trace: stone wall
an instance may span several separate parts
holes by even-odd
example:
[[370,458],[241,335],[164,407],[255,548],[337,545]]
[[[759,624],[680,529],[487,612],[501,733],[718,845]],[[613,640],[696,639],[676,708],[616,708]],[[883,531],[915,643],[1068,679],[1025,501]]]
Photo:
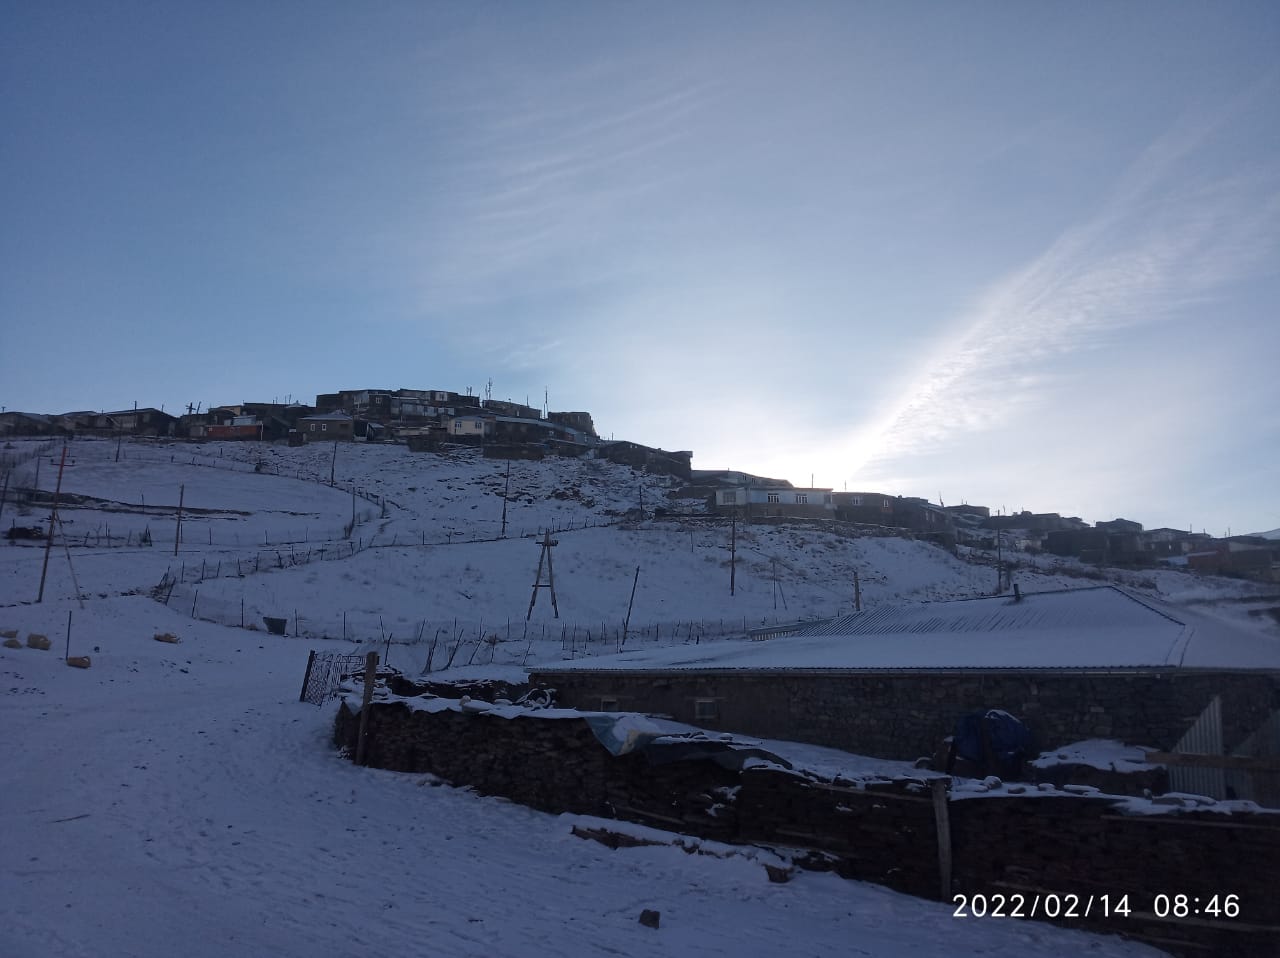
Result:
[[[659,714],[704,727],[823,745],[867,755],[910,760],[931,754],[964,713],[1000,707],[1023,719],[1041,751],[1092,738],[1108,738],[1170,750],[1216,694],[1221,696],[1225,746],[1229,749],[1258,728],[1273,710],[1280,709],[1280,672],[1165,669],[1109,671],[1059,670],[938,670],[837,672],[833,671],[737,672],[704,670],[660,673],[636,671],[543,671],[532,675],[533,683],[556,689],[557,703],[569,708],[597,709],[610,700],[617,710]],[[694,714],[697,701],[714,703],[716,718]]]
[[[613,757],[579,718],[505,717],[461,711],[415,711],[402,702],[371,705],[366,749],[369,766],[429,774],[550,812],[573,812],[636,822],[726,842],[764,843],[813,852],[798,862],[925,897],[943,898],[937,821],[933,797],[925,781],[904,779],[857,786],[766,765],[732,771],[706,759],[652,765],[642,753]],[[1034,895],[1079,896],[1078,916],[1057,923],[1143,938],[1178,955],[1274,956],[1280,937],[1280,897],[1274,894],[1274,876],[1280,872],[1280,814],[1182,809],[1158,815],[1126,815],[1113,799],[1036,793],[952,799],[944,804],[951,837],[951,895],[1025,896],[1028,909]],[[1214,896],[1239,895],[1240,916],[1235,920],[1159,921],[1150,914],[1158,893],[1210,900]],[[354,753],[359,717],[342,704],[335,725],[335,741]],[[1113,914],[1103,916],[1100,903],[1083,915],[1089,896],[1109,895]],[[1113,913],[1124,896],[1131,915]]]

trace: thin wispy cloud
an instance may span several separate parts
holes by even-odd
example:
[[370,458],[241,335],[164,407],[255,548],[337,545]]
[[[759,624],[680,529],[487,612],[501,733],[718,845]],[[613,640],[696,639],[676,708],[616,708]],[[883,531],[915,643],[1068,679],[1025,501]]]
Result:
[[1097,214],[1063,232],[1056,242],[1026,267],[996,283],[970,312],[960,318],[886,408],[854,438],[852,453],[860,467],[903,459],[1006,427],[1062,393],[1068,379],[1055,368],[1073,357],[1112,346],[1126,330],[1178,321],[1186,307],[1210,297],[1217,288],[1246,277],[1276,255],[1280,226],[1280,193],[1275,169],[1188,186],[1171,175],[1190,162],[1219,126],[1217,121],[1182,125],[1151,145],[1123,176]]
[[437,189],[444,198],[420,254],[423,297],[434,309],[471,308],[502,301],[510,288],[518,286],[521,296],[605,282],[638,266],[635,248],[627,246],[627,223],[649,225],[644,205],[688,172],[661,158],[697,133],[698,117],[716,98],[715,84],[673,76],[640,74],[594,67],[560,76],[551,89],[520,89],[518,76],[501,113],[485,118],[470,128],[455,147],[456,157]]

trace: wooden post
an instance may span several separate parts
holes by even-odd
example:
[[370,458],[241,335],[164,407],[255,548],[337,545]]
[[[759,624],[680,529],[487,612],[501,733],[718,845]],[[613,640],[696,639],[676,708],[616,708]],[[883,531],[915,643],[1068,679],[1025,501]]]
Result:
[[309,651],[308,661],[300,694],[299,701],[305,701],[306,695],[316,656],[315,649]]
[[1002,530],[997,526],[996,533],[997,557],[996,571],[997,569],[997,576],[996,595],[1003,593],[1003,570],[1002,547]]
[[619,647],[625,644],[629,628],[629,622],[632,611],[640,567],[638,565],[636,569],[625,621],[624,622],[623,634]]
[[372,703],[376,679],[378,656],[376,652],[372,651],[366,655],[361,713],[357,740],[356,765],[364,765],[366,756],[366,745],[370,708]]
[[57,518],[57,508],[67,449],[64,443],[59,469],[58,477],[51,509],[47,539],[38,596],[36,602],[42,602],[46,581],[49,559]]
[[731,596],[735,596],[736,582],[736,512],[731,518],[731,588],[730,590]]
[[506,480],[503,499],[503,505],[501,521],[501,532],[500,537],[505,539],[506,537],[508,502],[510,479],[510,459],[507,460]]
[[859,612],[862,610],[861,595],[859,572],[855,569],[853,574],[854,584],[855,611]]
[[949,901],[951,896],[952,854],[946,780],[939,778],[931,781],[932,800],[934,812],[937,837],[940,884],[940,901]]
[[69,659],[71,626],[72,617],[72,613],[69,609],[67,618],[65,658]]
[[180,500],[177,515],[177,520],[175,536],[175,540],[174,555],[177,556],[180,542],[181,534],[182,513],[183,509],[185,492],[185,483],[180,486]]

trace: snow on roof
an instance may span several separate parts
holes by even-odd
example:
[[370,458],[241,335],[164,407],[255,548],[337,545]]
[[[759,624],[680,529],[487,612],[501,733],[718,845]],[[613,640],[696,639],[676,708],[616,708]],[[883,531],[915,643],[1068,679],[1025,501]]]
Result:
[[548,666],[541,671],[653,670],[806,670],[1056,668],[1102,669],[1189,668],[1280,669],[1280,640],[1187,610],[1170,611],[1113,586],[1098,587],[952,601],[885,606],[806,627],[793,635],[768,641],[728,641],[646,650]]
[[333,420],[348,422],[352,421],[352,417],[346,413],[341,411],[333,411],[321,414],[317,414],[301,417],[305,420]]

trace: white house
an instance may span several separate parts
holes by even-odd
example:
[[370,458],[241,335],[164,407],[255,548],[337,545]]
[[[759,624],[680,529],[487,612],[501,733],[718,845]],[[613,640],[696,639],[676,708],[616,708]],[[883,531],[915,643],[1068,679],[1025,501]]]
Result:
[[715,494],[715,511],[723,513],[729,513],[736,510],[739,514],[754,518],[776,516],[802,516],[828,518],[834,517],[833,492],[832,488],[809,488],[753,486],[717,490]]

